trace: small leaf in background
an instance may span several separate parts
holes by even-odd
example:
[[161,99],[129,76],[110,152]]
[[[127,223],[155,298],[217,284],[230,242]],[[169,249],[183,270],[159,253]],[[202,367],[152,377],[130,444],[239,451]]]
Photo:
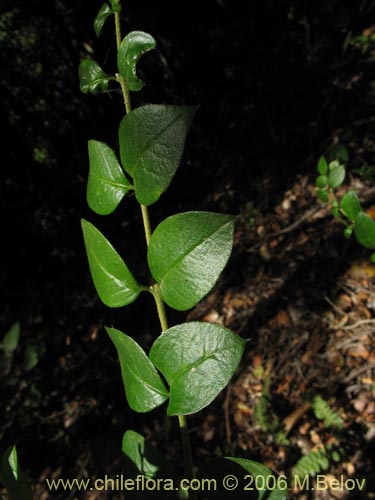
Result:
[[320,200],[326,203],[328,203],[329,199],[329,196],[327,191],[319,190],[317,190],[317,195]]
[[330,171],[334,168],[338,166],[340,166],[340,164],[338,160],[334,160],[330,162],[328,166],[328,170]]
[[[167,462],[163,455],[153,446],[145,440],[143,436],[132,430],[128,430],[123,436],[122,445],[123,454],[130,460],[132,465],[136,467],[137,474],[141,474],[148,478],[167,478],[174,479],[178,477],[175,469],[171,464]],[[125,466],[125,472],[127,469]]]
[[91,139],[88,143],[90,169],[87,188],[87,199],[89,207],[98,214],[103,215],[108,215],[114,211],[131,187],[130,183],[125,176],[114,151],[107,144]]
[[317,187],[322,189],[326,187],[328,184],[328,177],[324,175],[320,175],[316,180],[316,185]]
[[157,105],[150,105],[141,106],[129,113],[122,119],[119,130],[120,155],[123,167],[133,177],[137,201],[145,206],[155,203],[163,192],[167,189],[179,165],[188,131],[197,108],[185,106]]
[[169,329],[158,338],[153,345],[150,352],[150,359],[165,377],[170,387],[170,401],[167,411],[168,415],[177,415],[195,413],[208,405],[228,383],[238,366],[244,350],[245,341],[226,328],[215,324],[196,322],[191,322],[178,325]]
[[318,162],[317,169],[321,176],[326,176],[328,172],[328,165],[326,160],[324,156],[321,156]]
[[4,336],[0,345],[0,348],[2,348],[4,352],[8,355],[12,354],[13,351],[15,351],[18,345],[20,336],[20,323],[16,321],[6,333]]
[[24,369],[28,371],[35,367],[38,364],[39,358],[37,350],[34,346],[28,345],[25,350],[24,359]]
[[352,235],[353,231],[353,227],[346,227],[344,231],[344,234],[345,238],[350,239],[350,238]]
[[263,464],[251,460],[226,457],[214,460],[207,463],[200,467],[197,475],[198,479],[212,479],[216,480],[217,488],[207,491],[202,491],[201,494],[204,500],[227,500],[231,499],[242,500],[287,500],[287,481],[285,476],[279,476]]
[[1,461],[0,474],[0,478],[7,490],[9,497],[13,500],[33,500],[33,494],[32,489],[28,480],[24,473],[20,469],[18,461],[16,447],[11,445],[4,453]]
[[344,145],[340,144],[334,146],[332,150],[330,152],[330,156],[346,164],[349,160],[349,154],[348,150]]
[[134,411],[142,413],[150,411],[165,402],[168,398],[169,394],[160,376],[152,363],[140,346],[132,339],[118,330],[111,328],[105,328],[115,346],[119,357],[123,382],[127,399],[129,405]]
[[341,165],[336,165],[331,168],[330,169],[328,176],[328,181],[331,188],[336,188],[340,186],[343,182],[344,181],[346,172],[345,171],[345,167]]
[[359,212],[355,220],[354,228],[354,232],[357,239],[360,244],[369,249],[375,249],[375,223],[370,216],[363,212]]
[[133,31],[128,33],[122,41],[118,51],[118,58],[117,56],[118,68],[120,73],[124,79],[129,90],[134,91],[138,91],[142,89],[144,85],[143,81],[137,77],[136,68],[137,70],[137,64],[142,55],[156,47],[156,41],[150,34],[140,31]]
[[109,16],[110,16],[114,13],[110,7],[107,3],[103,3],[103,4],[100,8],[98,13],[94,21],[94,29],[97,36],[99,37],[102,31],[104,25]]
[[81,61],[79,68],[80,90],[84,93],[91,93],[95,94],[108,91],[109,80],[110,81],[114,79],[111,75],[106,75],[99,65],[95,61],[88,59],[84,59],[86,60]]
[[341,209],[350,220],[354,222],[358,214],[358,213],[362,211],[361,205],[357,195],[354,191],[350,190],[343,197],[340,204]]
[[135,280],[125,263],[107,239],[92,224],[87,221],[82,219],[82,227],[87,255],[90,269],[93,281],[98,294],[103,303],[109,307],[121,307],[129,304],[135,300],[143,289],[140,286]]
[[148,263],[153,277],[160,285],[161,297],[171,307],[178,310],[186,310],[196,305],[211,289],[215,284],[228,260],[232,249],[233,240],[234,216],[205,212],[188,212],[169,217],[159,224],[152,235],[148,251]]

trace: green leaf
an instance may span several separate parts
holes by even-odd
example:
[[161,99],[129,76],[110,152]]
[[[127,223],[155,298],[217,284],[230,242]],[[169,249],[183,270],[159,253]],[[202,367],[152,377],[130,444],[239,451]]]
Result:
[[91,93],[95,94],[108,91],[108,85],[110,80],[114,79],[111,75],[106,75],[99,65],[95,61],[88,59],[84,59],[86,60],[81,61],[79,68],[80,90],[84,93]]
[[33,500],[33,495],[32,490],[28,480],[24,473],[20,469],[18,461],[16,447],[11,445],[4,453],[1,462],[0,477],[6,488],[9,496],[13,500]]
[[98,141],[90,140],[88,144],[90,167],[87,190],[87,199],[89,207],[98,214],[103,215],[107,215],[113,212],[126,194],[132,187],[130,183],[125,176],[114,151],[106,144]]
[[335,188],[339,187],[343,182],[344,181],[346,172],[345,171],[345,167],[341,165],[336,165],[331,168],[328,176],[328,180],[330,187]]
[[129,304],[135,300],[143,289],[135,280],[124,262],[116,251],[106,238],[90,223],[82,218],[82,227],[87,255],[92,278],[98,294],[103,303],[110,307],[121,307]]
[[328,165],[326,160],[324,156],[321,156],[318,162],[317,169],[321,176],[326,176],[328,172]]
[[[122,450],[126,458],[131,461],[132,466],[136,468],[137,474],[141,474],[148,478],[164,478],[177,479],[177,473],[175,469],[171,464],[167,462],[163,455],[147,441],[145,440],[143,436],[132,430],[128,430],[123,436],[122,445]],[[125,471],[128,469],[125,466]]]
[[167,189],[178,167],[182,155],[186,137],[192,120],[197,108],[184,106],[156,105],[149,104],[136,109],[125,116],[121,122],[119,131],[120,154],[122,163],[125,169],[134,179],[136,197],[139,203],[146,205],[154,204],[163,192]]
[[105,328],[116,348],[120,362],[123,382],[128,403],[133,410],[140,413],[148,412],[164,403],[168,399],[169,394],[160,376],[152,363],[140,346],[132,339],[118,330],[111,328]]
[[263,464],[250,460],[227,457],[214,460],[203,465],[199,470],[197,476],[201,480],[215,480],[217,488],[207,489],[201,492],[202,497],[206,500],[227,500],[231,499],[242,500],[287,500],[287,481],[285,476],[279,476]]
[[316,180],[316,185],[317,187],[322,189],[326,187],[328,184],[328,178],[324,175],[320,175]]
[[370,216],[363,212],[359,212],[355,220],[354,228],[354,232],[357,239],[360,244],[367,248],[371,249],[375,249],[375,223]]
[[355,192],[351,190],[346,193],[343,197],[340,204],[341,209],[350,220],[354,222],[359,212],[361,212],[361,205],[357,196]]
[[7,355],[11,355],[13,351],[15,351],[18,345],[20,336],[20,324],[18,321],[12,325],[10,329],[6,332],[0,345],[0,349],[1,347]]
[[317,190],[317,195],[320,200],[326,203],[329,201],[329,196],[327,191],[321,190]]
[[139,59],[147,52],[156,48],[156,41],[150,34],[140,31],[133,31],[128,33],[121,43],[118,52],[118,56],[117,60],[118,64],[118,68],[126,83],[130,91],[138,91],[142,89],[145,83],[137,77],[136,69]]
[[346,227],[344,231],[344,234],[345,238],[350,239],[350,238],[352,235],[353,231],[353,227]]
[[120,4],[119,1],[121,0],[110,0],[110,1],[112,8],[113,12],[121,12],[122,9]]
[[340,144],[338,144],[332,149],[331,153],[331,157],[335,158],[336,159],[345,163],[349,161],[349,154],[348,150],[344,145]]
[[245,341],[226,328],[215,324],[196,322],[190,322],[170,328],[159,337],[152,346],[150,353],[150,359],[165,377],[170,387],[170,401],[167,411],[168,415],[177,415],[195,413],[208,405],[228,383],[239,364],[244,350]]
[[153,277],[160,285],[161,297],[171,307],[178,310],[187,310],[195,305],[211,290],[228,261],[232,248],[233,240],[234,216],[203,212],[188,212],[169,217],[160,223],[152,235],[148,251],[148,262]]
[[26,348],[24,356],[24,369],[28,371],[35,367],[38,364],[39,358],[37,350],[34,346],[30,345],[29,344]]
[[94,24],[94,29],[97,36],[99,37],[102,31],[104,25],[109,16],[110,16],[114,13],[110,7],[107,3],[103,3],[103,4],[100,8],[96,18],[95,17]]

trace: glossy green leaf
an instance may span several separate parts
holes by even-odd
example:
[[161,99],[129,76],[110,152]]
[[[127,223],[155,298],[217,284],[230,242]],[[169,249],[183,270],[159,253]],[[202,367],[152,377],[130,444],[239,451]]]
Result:
[[187,310],[195,305],[211,290],[225,266],[232,251],[234,223],[235,217],[228,215],[224,215],[206,212],[189,212],[172,216],[164,220],[156,229],[152,235],[148,251],[148,261],[151,272],[154,278],[160,285],[160,289],[163,300],[171,307],[178,310]]
[[121,122],[119,132],[120,153],[123,166],[128,173],[133,177],[137,201],[142,204],[147,205],[155,203],[163,192],[167,189],[178,167],[182,155],[186,137],[192,120],[197,108],[184,106],[156,105],[147,105],[136,109],[125,116]]
[[130,91],[138,91],[142,89],[144,85],[144,82],[138,78],[136,72],[137,64],[142,55],[156,47],[156,41],[150,34],[140,31],[132,31],[126,35],[126,36],[122,41],[118,51],[118,56],[117,60],[118,64],[118,68],[126,83]]
[[328,176],[328,180],[330,187],[335,188],[339,187],[343,182],[344,181],[346,172],[345,171],[345,167],[341,165],[337,165],[330,169]]
[[150,411],[159,406],[168,399],[169,394],[160,376],[152,363],[140,346],[131,338],[118,330],[111,328],[106,328],[108,333],[116,348],[120,362],[123,382],[128,403],[133,410],[142,413]]
[[358,214],[362,210],[360,202],[357,195],[354,191],[348,191],[343,197],[340,204],[341,209],[350,220],[354,222]]
[[20,336],[20,323],[17,321],[18,322],[14,323],[4,336],[1,343],[0,342],[0,347],[5,353],[9,355],[14,351],[15,351],[18,345]]
[[329,201],[329,196],[327,191],[322,190],[318,189],[317,191],[317,195],[320,200],[326,203]]
[[360,244],[367,248],[371,249],[375,249],[375,223],[371,217],[362,211],[358,213],[358,214],[355,220],[354,231],[356,238]]
[[324,156],[321,156],[318,162],[317,169],[321,176],[326,176],[328,172],[328,165],[326,160]]
[[1,461],[0,474],[0,478],[7,490],[9,497],[13,500],[32,500],[33,496],[32,489],[28,480],[24,473],[20,469],[18,461],[16,447],[11,445],[4,453]]
[[197,412],[208,405],[228,383],[239,364],[244,350],[245,341],[226,328],[215,324],[196,322],[190,322],[170,328],[159,337],[152,346],[150,353],[150,359],[166,379],[170,387],[170,400],[167,412],[170,415],[188,414]]
[[121,307],[129,304],[134,301],[142,290],[140,286],[135,280],[124,262],[108,240],[92,224],[85,220],[82,220],[82,227],[87,255],[92,278],[98,294],[103,303],[110,307]]
[[98,141],[90,140],[88,144],[90,168],[87,189],[87,198],[88,204],[93,211],[101,215],[107,215],[113,212],[117,207],[125,195],[132,187],[130,183],[125,176],[114,151],[106,144]]
[[316,180],[316,185],[317,187],[322,189],[326,187],[328,184],[328,177],[324,175],[320,175]]
[[115,79],[112,76],[106,75],[100,66],[94,61],[89,59],[84,59],[86,60],[81,61],[79,68],[80,90],[84,93],[91,93],[95,94],[108,91],[109,80]]
[[99,37],[102,31],[104,25],[107,19],[113,14],[113,10],[111,8],[107,3],[103,3],[103,4],[100,8],[98,13],[94,21],[94,29],[97,36]]
[[197,476],[198,479],[214,480],[217,486],[209,491],[208,488],[201,493],[203,500],[227,500],[231,499],[240,500],[287,500],[287,480],[285,476],[279,476],[263,464],[250,460],[228,457],[217,459],[209,462],[200,467]]

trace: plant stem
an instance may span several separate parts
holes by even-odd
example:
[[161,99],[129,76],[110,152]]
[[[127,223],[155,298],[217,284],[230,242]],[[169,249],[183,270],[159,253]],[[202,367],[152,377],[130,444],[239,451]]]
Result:
[[[188,480],[192,480],[194,476],[191,447],[190,442],[186,417],[183,415],[179,415],[178,417],[182,440],[183,448],[185,471]],[[159,284],[155,284],[150,288],[154,298],[162,331],[166,331],[168,328],[168,322],[164,303],[161,297]],[[124,100],[125,110],[126,114],[132,110],[130,95],[130,93],[125,81],[121,74],[117,74],[116,77],[120,84]],[[148,210],[147,206],[140,204],[147,247],[148,247],[152,235]],[[122,37],[121,33],[120,12],[114,12],[115,20],[116,40],[117,50],[119,49]],[[197,500],[197,493],[189,490],[189,500]],[[121,0],[116,0],[119,5]]]
[[[180,427],[183,446],[184,460],[186,477],[190,480],[194,479],[194,474],[192,458],[191,447],[186,418],[184,415],[179,415],[178,418]],[[197,493],[189,489],[189,498],[192,500],[197,500]]]

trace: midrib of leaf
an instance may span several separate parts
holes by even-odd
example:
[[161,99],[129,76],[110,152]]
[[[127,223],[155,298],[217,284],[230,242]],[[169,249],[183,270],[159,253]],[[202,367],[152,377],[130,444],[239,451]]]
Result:
[[145,380],[141,378],[141,376],[128,364],[126,364],[126,366],[136,379],[140,380],[141,382],[155,392],[163,396],[169,397],[169,393],[167,392],[161,392],[160,390],[153,386]]
[[108,184],[113,187],[123,188],[128,189],[126,188],[130,188],[133,186],[130,184],[122,184],[107,178],[101,176],[97,174],[94,174],[95,176],[96,177],[107,184]]
[[136,292],[137,292],[139,287],[135,288],[129,285],[123,281],[117,278],[107,270],[97,257],[95,252],[91,249],[90,248],[90,252],[94,259],[97,263],[100,269],[102,269],[103,273],[107,276],[112,279],[119,285],[124,285],[120,288]]
[[208,355],[203,355],[203,357],[199,359],[199,360],[188,365],[175,374],[175,375],[171,380],[170,386],[172,384],[176,378],[188,372],[193,368],[197,368],[198,367],[202,364],[209,359],[214,358],[216,358],[217,354],[220,353],[230,352],[233,349],[216,349],[216,350]]
[[189,247],[189,249],[173,262],[172,266],[165,273],[160,280],[160,284],[163,284],[162,283],[180,262],[186,257],[194,250],[210,239],[217,233],[232,221],[228,221],[207,236],[198,241],[194,246]]
[[157,134],[146,144],[144,148],[143,148],[138,152],[138,156],[139,160],[137,160],[134,166],[133,173],[134,171],[134,177],[139,166],[141,162],[143,153],[148,150],[152,144],[168,130],[184,113],[182,110],[172,121]]

